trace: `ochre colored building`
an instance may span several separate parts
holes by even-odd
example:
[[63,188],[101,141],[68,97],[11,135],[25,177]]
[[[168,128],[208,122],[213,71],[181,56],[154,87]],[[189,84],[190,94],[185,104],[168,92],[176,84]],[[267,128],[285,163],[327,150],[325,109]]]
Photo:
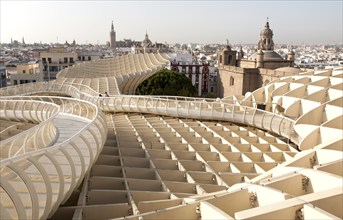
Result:
[[294,67],[294,52],[290,51],[285,59],[280,56],[279,54],[274,51],[273,32],[269,26],[269,22],[267,21],[264,28],[260,34],[260,39],[258,45],[258,51],[247,58],[244,58],[244,53],[242,49],[239,51],[235,51],[227,44],[224,49],[218,52],[218,66],[219,70],[217,91],[218,97],[224,97],[234,95],[243,95],[248,92],[250,92],[280,77],[292,75],[299,73],[301,70]]

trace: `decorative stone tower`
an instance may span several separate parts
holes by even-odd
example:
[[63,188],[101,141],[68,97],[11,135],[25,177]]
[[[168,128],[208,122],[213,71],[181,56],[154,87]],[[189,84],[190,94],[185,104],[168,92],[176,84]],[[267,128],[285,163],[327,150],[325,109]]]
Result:
[[222,65],[226,65],[235,66],[236,64],[236,57],[237,51],[233,51],[229,45],[229,43],[227,39],[225,44],[225,46],[223,50],[218,52],[219,62]]
[[264,54],[262,50],[263,49],[259,49],[257,52],[256,59],[256,68],[263,68]]
[[241,45],[240,47],[240,51],[239,49],[237,59],[240,60],[244,57],[244,52]]
[[290,64],[291,67],[294,67],[295,54],[293,50],[290,48],[288,53],[287,56],[287,60],[292,61]]
[[116,33],[114,30],[113,20],[112,22],[110,36],[110,46],[112,50],[115,50],[116,48]]
[[273,33],[269,26],[268,18],[267,17],[267,21],[265,25],[263,30],[261,31],[260,35],[260,39],[258,45],[258,50],[274,50]]
[[147,31],[146,32],[145,37],[141,44],[141,45],[143,48],[143,52],[145,53],[147,52],[147,48],[151,47],[152,46],[152,42],[150,40],[148,36]]

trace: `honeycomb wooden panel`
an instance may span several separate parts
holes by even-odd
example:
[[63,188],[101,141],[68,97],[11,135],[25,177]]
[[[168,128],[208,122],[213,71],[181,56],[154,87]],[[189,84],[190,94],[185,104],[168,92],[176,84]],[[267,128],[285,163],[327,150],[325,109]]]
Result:
[[[50,154],[30,162],[25,174],[21,170],[27,165],[15,159],[1,172],[1,216],[19,218],[42,215],[56,220],[62,216],[77,219],[109,218],[148,219],[214,218],[237,219],[253,218],[262,219],[294,218],[303,219],[324,218],[333,219],[342,218],[342,134],[342,69],[313,71],[290,77],[283,77],[245,96],[239,96],[213,101],[198,99],[170,97],[138,97],[120,95],[133,93],[140,82],[162,68],[168,61],[167,54],[133,54],[97,62],[83,63],[62,71],[56,81],[62,93],[78,99],[86,98],[102,109],[106,109],[105,120],[93,126],[108,125],[108,139],[93,149],[88,148],[101,142],[95,140],[79,141],[51,154],[55,157],[54,168],[48,163]],[[252,124],[234,124],[231,118],[223,118],[219,121],[207,121],[212,119],[208,114],[214,115],[224,110],[238,115],[236,119],[251,120]],[[97,97],[99,90],[107,90],[113,96],[107,99],[107,106]],[[85,179],[73,184],[73,173],[78,173],[74,177],[78,177],[83,169]],[[256,111],[257,101],[266,103],[266,111]],[[15,87],[16,94],[35,89],[26,84],[22,91]],[[87,131],[83,135],[98,137],[102,133]],[[42,169],[48,171],[44,178],[36,175]],[[163,117],[157,111],[168,107],[168,111]],[[90,112],[80,106],[75,109],[85,114]],[[91,167],[90,172],[85,172],[83,165]],[[3,89],[0,94],[12,94]],[[172,117],[167,114],[177,109]],[[264,130],[255,128],[259,123]],[[67,191],[74,184],[74,191]],[[30,185],[31,179],[37,180]],[[184,112],[191,113],[185,117]],[[54,145],[52,149],[60,149]]]

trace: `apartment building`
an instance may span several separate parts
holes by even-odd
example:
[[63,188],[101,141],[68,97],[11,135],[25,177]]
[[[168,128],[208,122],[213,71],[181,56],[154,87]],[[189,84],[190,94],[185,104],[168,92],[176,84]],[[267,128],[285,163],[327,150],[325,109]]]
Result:
[[40,60],[43,66],[43,74],[44,80],[52,80],[56,79],[56,74],[61,70],[67,67],[74,65],[76,60],[78,59],[78,56],[76,52],[67,52],[66,48],[61,47],[59,48],[51,48],[46,52],[41,52],[40,56]]
[[39,61],[35,62],[31,62],[26,64],[19,64],[15,67],[15,71],[11,72],[10,77],[9,76],[11,85],[16,85],[28,83],[40,82],[44,80],[43,77],[42,67],[39,63]]

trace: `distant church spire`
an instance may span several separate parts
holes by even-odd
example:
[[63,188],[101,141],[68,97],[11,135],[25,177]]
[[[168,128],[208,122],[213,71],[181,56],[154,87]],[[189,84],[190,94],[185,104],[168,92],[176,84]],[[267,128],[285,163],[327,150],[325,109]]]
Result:
[[265,28],[269,29],[269,17],[267,17],[267,22],[266,20]]
[[111,30],[111,32],[114,32],[114,28],[113,21],[112,19]]
[[144,47],[147,47],[151,46],[152,43],[149,38],[147,31],[146,32],[145,37],[141,44],[143,48]]

